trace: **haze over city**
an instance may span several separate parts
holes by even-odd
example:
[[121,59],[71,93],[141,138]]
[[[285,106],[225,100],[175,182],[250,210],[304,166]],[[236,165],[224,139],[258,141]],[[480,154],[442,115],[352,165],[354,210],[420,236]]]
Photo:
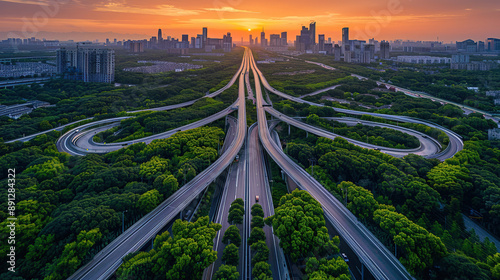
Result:
[[[257,35],[263,27],[269,33],[288,31],[291,38],[295,37],[302,26],[314,20],[319,23],[317,32],[338,41],[341,37],[341,28],[349,25],[353,37],[366,40],[374,37],[387,39],[456,41],[468,39],[483,40],[488,37],[499,37],[497,20],[500,15],[500,6],[498,1],[490,0],[472,2],[467,0],[449,1],[437,1],[427,0],[421,1],[399,0],[323,1],[319,0],[303,1],[241,1],[149,1],[127,0],[116,1],[42,0],[2,0],[0,4],[0,39],[11,37],[32,37],[65,40],[103,40],[110,37],[122,39],[133,39],[148,38],[155,33],[157,28],[163,28],[164,34],[174,37],[180,37],[182,33],[197,34],[201,26],[209,26],[210,36],[219,37],[229,31],[238,41],[242,36],[246,40],[250,34]],[[13,31],[17,36],[9,36]]]

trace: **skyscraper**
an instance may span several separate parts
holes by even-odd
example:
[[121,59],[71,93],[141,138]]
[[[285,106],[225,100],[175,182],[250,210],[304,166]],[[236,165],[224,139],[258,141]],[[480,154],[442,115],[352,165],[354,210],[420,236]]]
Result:
[[319,34],[318,37],[318,45],[319,45],[318,47],[319,51],[323,51],[326,49],[324,48],[325,42],[325,35],[323,34]]
[[284,46],[288,45],[287,34],[287,32],[282,32],[281,35],[281,45]]
[[380,43],[380,58],[383,59],[389,59],[390,57],[390,43],[384,40]]
[[263,27],[261,34],[261,47],[266,47],[267,43],[265,38],[265,34],[264,29]]
[[346,45],[350,44],[349,43],[349,29],[348,27],[344,27],[342,30],[342,54],[344,54],[346,49]]
[[183,34],[182,37],[182,42],[189,42],[189,35],[187,34]]
[[202,36],[202,47],[205,47],[206,43],[207,43],[208,33],[207,27],[203,27]]
[[253,45],[254,42],[253,41],[252,35],[250,33],[249,38],[249,44],[252,45]]
[[316,37],[315,39],[316,33],[316,22],[314,21],[312,21],[309,26],[309,34],[310,38],[309,41],[311,45],[315,45],[316,43]]
[[160,29],[158,29],[158,42],[159,42],[163,41],[162,32],[162,30]]

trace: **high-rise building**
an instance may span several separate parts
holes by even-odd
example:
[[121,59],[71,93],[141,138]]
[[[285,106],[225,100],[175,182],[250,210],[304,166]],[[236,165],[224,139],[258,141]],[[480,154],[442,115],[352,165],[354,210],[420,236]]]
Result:
[[336,61],[340,61],[341,57],[341,49],[339,45],[337,44],[335,44],[333,52],[334,54],[334,60]]
[[491,51],[500,51],[500,39],[494,38],[488,38],[487,41],[488,50]]
[[374,58],[375,50],[375,45],[371,44],[364,44],[362,50],[362,54],[360,59],[360,63],[367,63],[367,64],[372,62]]
[[299,51],[304,52],[311,49],[311,40],[310,31],[307,27],[303,26],[302,27],[300,35],[301,36],[297,36],[296,43],[296,50]]
[[134,41],[129,43],[129,51],[135,53],[140,53],[144,52],[144,42]]
[[265,36],[264,28],[263,27],[261,34],[260,39],[261,37],[261,47],[266,47],[267,45],[267,44]]
[[115,67],[115,53],[113,49],[94,46],[83,46],[77,45],[76,47],[62,48],[57,51],[57,57],[56,61],[58,73],[69,79],[81,80],[85,82],[102,82],[111,83],[114,81]]
[[207,42],[208,36],[208,31],[207,27],[203,27],[202,32],[202,47],[206,47],[205,46]]
[[252,45],[253,45],[254,42],[253,41],[252,35],[250,33],[249,38],[249,44]]
[[189,42],[189,35],[187,34],[183,34],[182,37],[182,42]]
[[318,37],[318,47],[319,51],[325,51],[325,35],[323,34],[319,34]]
[[380,44],[380,58],[383,59],[389,59],[390,57],[390,45],[388,41],[383,40]]
[[287,34],[287,32],[282,32],[281,35],[281,45],[284,46],[288,45]]
[[271,34],[270,37],[270,46],[280,46],[281,44],[281,39],[279,34]]
[[190,48],[195,48],[196,46],[196,37],[191,37],[191,41]]
[[344,27],[342,30],[342,54],[344,54],[346,47],[349,43],[349,29],[348,27]]
[[223,37],[223,50],[226,52],[230,52],[232,49],[232,39],[231,34],[229,31],[226,36],[225,34]]
[[315,45],[316,43],[316,22],[314,21],[312,21],[309,26],[309,34],[310,38],[309,41],[311,45]]
[[351,45],[347,44],[348,45],[343,46],[344,54],[344,62],[350,63],[352,60],[352,58]]
[[255,39],[255,43],[254,41],[255,45],[257,45],[259,44],[259,40],[257,36]]
[[163,41],[162,32],[162,30],[160,29],[158,29],[158,34],[157,39],[158,37],[158,42],[159,42]]
[[199,49],[203,48],[203,34],[197,34],[197,36],[195,42],[195,48]]

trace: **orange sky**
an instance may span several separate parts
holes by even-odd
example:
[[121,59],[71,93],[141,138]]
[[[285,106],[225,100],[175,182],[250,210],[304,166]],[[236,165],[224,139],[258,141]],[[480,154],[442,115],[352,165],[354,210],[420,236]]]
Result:
[[102,39],[107,36],[98,32],[112,32],[122,34],[143,34],[148,37],[156,35],[157,28],[162,28],[164,37],[170,35],[177,38],[186,33],[192,37],[201,32],[201,27],[205,26],[209,28],[209,37],[221,37],[224,32],[232,32],[234,41],[239,42],[242,36],[246,42],[249,34],[257,36],[264,26],[267,34],[288,31],[289,40],[294,40],[302,25],[308,25],[311,20],[317,21],[317,34],[324,34],[334,40],[340,40],[342,27],[350,26],[352,39],[368,39],[374,37],[379,40],[386,39],[390,40],[397,39],[432,40],[450,41],[467,39],[484,40],[488,37],[500,37],[500,0],[385,0],[329,1],[313,0],[302,1],[294,0],[283,1],[261,0],[213,0],[209,1],[169,0],[0,0],[0,38],[8,36],[6,32],[13,31],[10,36],[27,37],[56,32],[48,37],[57,37],[57,33],[76,32],[74,40],[94,38]]

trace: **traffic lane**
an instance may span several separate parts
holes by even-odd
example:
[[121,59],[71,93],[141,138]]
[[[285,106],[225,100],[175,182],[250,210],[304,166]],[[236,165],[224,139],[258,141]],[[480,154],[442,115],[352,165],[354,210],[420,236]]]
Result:
[[344,138],[350,143],[359,146],[363,148],[373,149],[377,149],[383,152],[388,151],[388,152],[405,153],[414,152],[419,151],[420,147],[415,149],[400,149],[388,148],[376,145],[366,143],[335,134],[331,132],[321,129],[300,121],[298,121],[292,118],[282,114],[274,109],[266,106],[264,110],[277,118],[287,123],[296,127],[307,131],[321,137],[325,137],[331,139],[338,137]]
[[[249,143],[249,167],[250,189],[250,207],[257,203],[256,198],[259,195],[259,204],[261,205],[264,213],[264,219],[272,215],[273,215],[272,206],[272,197],[269,197],[267,189],[269,187],[266,174],[265,165],[263,158],[263,152],[258,137],[258,127],[254,127],[250,132]],[[273,279],[281,279],[281,277],[278,265],[275,238],[273,234],[272,227],[266,225],[263,229],[266,235],[266,243],[270,251],[269,261],[273,275]]]
[[235,118],[231,116],[228,116],[227,118],[228,126],[229,126],[226,132],[225,140],[224,141],[221,152],[220,151],[221,154],[226,151],[229,147],[229,144],[233,142],[233,140],[236,136],[237,132],[237,124],[238,120]]
[[207,279],[211,279],[215,273],[222,264],[222,254],[225,247],[225,244],[222,243],[222,239],[225,232],[230,225],[227,221],[227,215],[229,211],[230,203],[231,199],[234,195],[235,191],[234,185],[236,184],[238,168],[237,165],[232,164],[224,187],[223,196],[220,202],[219,210],[215,222],[221,224],[222,228],[218,231],[214,241],[214,249],[217,253],[217,260],[208,268]]
[[[354,126],[359,123],[366,126],[387,128],[390,129],[397,130],[404,133],[408,134],[417,138],[421,146],[419,150],[415,152],[411,153],[423,156],[429,156],[438,153],[440,149],[437,142],[432,140],[429,136],[424,136],[423,134],[413,130],[402,127],[397,126],[378,123],[369,122],[361,120],[357,121],[353,120],[344,120],[337,118],[325,118],[328,119],[333,119],[337,121],[345,123]],[[406,155],[409,153],[399,153],[399,155]]]
[[13,143],[17,141],[19,141],[24,142],[29,141],[38,136],[41,135],[49,133],[55,130],[56,131],[62,131],[65,127],[76,124],[80,122],[90,120],[94,118],[89,118],[85,119],[69,123],[65,125],[62,125],[58,127],[48,130],[34,134],[26,136],[16,139],[4,142],[7,143]]

